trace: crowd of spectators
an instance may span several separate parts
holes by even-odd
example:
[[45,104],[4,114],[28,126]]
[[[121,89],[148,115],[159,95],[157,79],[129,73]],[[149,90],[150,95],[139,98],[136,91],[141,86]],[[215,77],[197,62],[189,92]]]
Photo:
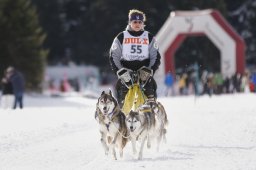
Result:
[[176,74],[173,78],[170,78],[170,73],[167,73],[165,81],[166,88],[165,91],[165,96],[186,95],[194,94],[198,95],[202,95],[207,94],[210,96],[214,94],[235,93],[252,92],[256,92],[256,73],[250,73],[249,71],[245,71],[243,74],[237,73],[233,75],[229,76],[224,76],[220,73],[215,73],[204,71],[199,75],[195,76],[195,72],[189,73]]

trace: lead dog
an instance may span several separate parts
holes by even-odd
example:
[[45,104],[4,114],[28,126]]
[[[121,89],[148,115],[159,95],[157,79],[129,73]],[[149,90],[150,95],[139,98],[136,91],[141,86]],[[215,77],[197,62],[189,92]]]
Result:
[[128,139],[127,138],[128,134],[127,133],[127,127],[125,123],[125,116],[123,112],[122,113],[116,99],[112,96],[112,92],[107,93],[106,94],[104,90],[101,95],[98,99],[96,106],[95,118],[98,122],[101,136],[101,142],[105,151],[105,154],[108,154],[110,148],[112,152],[114,159],[117,159],[116,154],[115,148],[118,147],[120,156],[121,158],[123,155],[123,148],[124,148],[126,144]]
[[151,108],[150,107],[146,105],[142,105],[135,111],[131,110],[127,116],[126,119],[126,123],[129,133],[131,142],[132,142],[133,153],[136,154],[136,142],[137,140],[141,141],[140,150],[139,149],[138,159],[142,159],[144,145],[147,139],[147,147],[150,148],[150,136],[152,136],[154,132],[155,124],[155,117],[154,113],[151,112]]

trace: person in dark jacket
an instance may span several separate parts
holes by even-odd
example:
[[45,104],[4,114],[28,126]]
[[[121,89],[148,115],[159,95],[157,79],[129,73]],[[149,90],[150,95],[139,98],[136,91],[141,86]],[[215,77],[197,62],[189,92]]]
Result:
[[16,108],[18,104],[21,109],[23,108],[23,98],[25,87],[25,80],[23,74],[17,70],[12,67],[10,67],[7,69],[7,73],[10,74],[10,81],[11,81],[14,94],[15,98],[14,102],[13,109],[17,109]]
[[[129,11],[128,18],[128,24],[126,30],[120,33],[115,37],[110,50],[110,55],[109,59],[112,70],[116,73],[123,68],[126,68],[135,71],[139,70],[140,68],[144,66],[151,71],[152,69],[153,75],[159,66],[161,57],[158,51],[158,46],[156,40],[152,34],[145,30],[144,30],[146,18],[145,14],[141,11],[134,9]],[[155,99],[157,97],[156,94],[157,85],[152,75],[145,85],[143,90],[145,95],[149,98]],[[124,85],[120,79],[119,79],[116,84],[117,98],[120,105],[122,106],[125,96],[129,89]]]
[[2,101],[1,103],[3,108],[6,109],[10,107],[10,104],[13,99],[13,90],[11,82],[7,73],[7,71],[5,71],[4,75],[1,81],[2,89]]
[[165,77],[165,82],[164,82],[166,86],[165,96],[175,95],[174,94],[174,79],[172,74],[170,73],[172,72],[168,72]]

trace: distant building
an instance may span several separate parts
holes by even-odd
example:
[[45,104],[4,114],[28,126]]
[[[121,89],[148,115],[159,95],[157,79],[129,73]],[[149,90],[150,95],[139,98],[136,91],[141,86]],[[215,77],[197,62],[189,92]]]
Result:
[[44,90],[50,89],[49,90],[60,92],[71,91],[81,91],[88,88],[93,89],[91,88],[96,88],[99,86],[100,78],[99,68],[94,66],[77,66],[74,65],[70,66],[47,66],[45,72]]

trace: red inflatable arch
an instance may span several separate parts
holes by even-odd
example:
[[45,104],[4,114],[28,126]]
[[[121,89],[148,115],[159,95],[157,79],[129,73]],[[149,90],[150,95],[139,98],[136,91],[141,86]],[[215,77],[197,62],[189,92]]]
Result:
[[230,76],[237,72],[243,73],[245,68],[245,44],[242,38],[236,33],[232,27],[222,16],[218,11],[209,9],[210,10],[192,11],[177,11],[171,12],[169,17],[164,24],[158,33],[156,37],[159,45],[159,50],[162,56],[160,68],[156,74],[156,78],[159,77],[164,77],[165,73],[169,71],[175,73],[174,55],[180,44],[184,41],[187,36],[194,35],[204,35],[208,37],[220,51],[221,59],[221,73],[225,76]]

